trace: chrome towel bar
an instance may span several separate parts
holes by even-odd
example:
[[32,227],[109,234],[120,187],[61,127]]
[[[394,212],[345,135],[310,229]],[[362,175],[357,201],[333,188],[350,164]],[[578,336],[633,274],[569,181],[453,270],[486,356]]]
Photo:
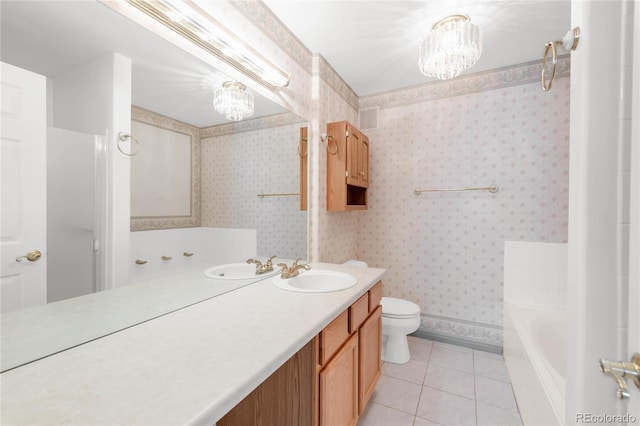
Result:
[[456,188],[430,189],[422,189],[418,188],[414,189],[414,194],[419,195],[424,192],[447,192],[470,191],[488,191],[492,193],[496,193],[499,191],[499,187],[494,184],[487,187],[478,187]]
[[269,194],[261,193],[257,195],[257,196],[262,199],[266,197],[270,197],[289,196],[298,196],[301,194],[297,193],[277,193]]

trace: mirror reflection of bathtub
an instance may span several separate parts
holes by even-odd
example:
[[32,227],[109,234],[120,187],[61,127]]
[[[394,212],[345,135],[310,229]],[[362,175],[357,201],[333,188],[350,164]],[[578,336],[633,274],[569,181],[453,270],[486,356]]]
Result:
[[505,242],[505,251],[504,356],[524,424],[565,424],[565,406],[567,331],[566,301],[567,249],[566,244]]

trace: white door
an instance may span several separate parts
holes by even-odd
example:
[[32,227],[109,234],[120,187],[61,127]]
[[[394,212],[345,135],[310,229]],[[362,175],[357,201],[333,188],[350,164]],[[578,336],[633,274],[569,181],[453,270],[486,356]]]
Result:
[[[582,31],[577,51],[571,53],[571,133],[568,292],[568,315],[569,319],[566,404],[566,423],[571,424],[597,423],[636,424],[640,419],[640,392],[630,379],[628,383],[630,399],[618,400],[616,380],[600,372],[598,360],[602,357],[614,361],[629,361],[632,353],[640,351],[640,282],[638,278],[640,210],[638,206],[639,131],[638,64],[638,35],[633,39],[633,22],[640,31],[638,3],[633,9],[633,2],[615,1],[588,2],[572,0],[572,27],[579,26]],[[635,99],[632,104],[628,99],[633,91]]]
[[[633,19],[634,33],[633,50],[634,54],[632,72],[633,79],[632,84],[631,142],[630,181],[630,219],[629,244],[630,248],[629,267],[629,299],[628,306],[629,324],[627,345],[628,353],[640,352],[640,6],[636,1]],[[629,402],[629,414],[635,417],[640,423],[640,389],[631,390],[633,400]]]
[[[1,301],[0,313],[46,303],[46,140],[46,77],[1,62],[0,90],[1,106],[0,138],[1,175],[0,188],[1,204],[0,211],[1,220],[0,237],[1,251],[0,292]],[[32,261],[21,257],[32,251],[41,251],[41,259]]]

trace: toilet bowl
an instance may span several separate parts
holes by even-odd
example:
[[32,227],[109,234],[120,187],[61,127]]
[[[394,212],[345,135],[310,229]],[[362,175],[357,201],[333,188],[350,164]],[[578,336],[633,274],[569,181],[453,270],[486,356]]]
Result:
[[407,335],[417,330],[420,325],[420,307],[416,304],[406,300],[388,297],[381,298],[382,312],[382,361],[401,364],[407,363],[410,359],[410,354],[408,344]]
[[[416,304],[406,300],[388,297],[382,297],[381,301],[382,309],[382,361],[401,364],[407,363],[410,359],[410,354],[408,344],[407,335],[417,330],[420,325],[420,307]],[[368,267],[367,263],[359,260],[348,260],[342,265],[357,267]]]

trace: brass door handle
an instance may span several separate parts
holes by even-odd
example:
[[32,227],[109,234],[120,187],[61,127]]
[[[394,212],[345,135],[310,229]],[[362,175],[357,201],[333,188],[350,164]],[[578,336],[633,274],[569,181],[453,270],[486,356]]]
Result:
[[630,395],[627,384],[627,378],[631,379],[639,389],[640,387],[640,353],[634,353],[630,362],[614,362],[603,358],[600,361],[600,367],[602,372],[613,377],[616,381],[618,385],[617,396],[620,399],[629,398]]
[[41,257],[41,252],[37,250],[33,250],[28,252],[23,256],[16,257],[16,262],[20,262],[24,259],[26,259],[32,262],[38,261]]

